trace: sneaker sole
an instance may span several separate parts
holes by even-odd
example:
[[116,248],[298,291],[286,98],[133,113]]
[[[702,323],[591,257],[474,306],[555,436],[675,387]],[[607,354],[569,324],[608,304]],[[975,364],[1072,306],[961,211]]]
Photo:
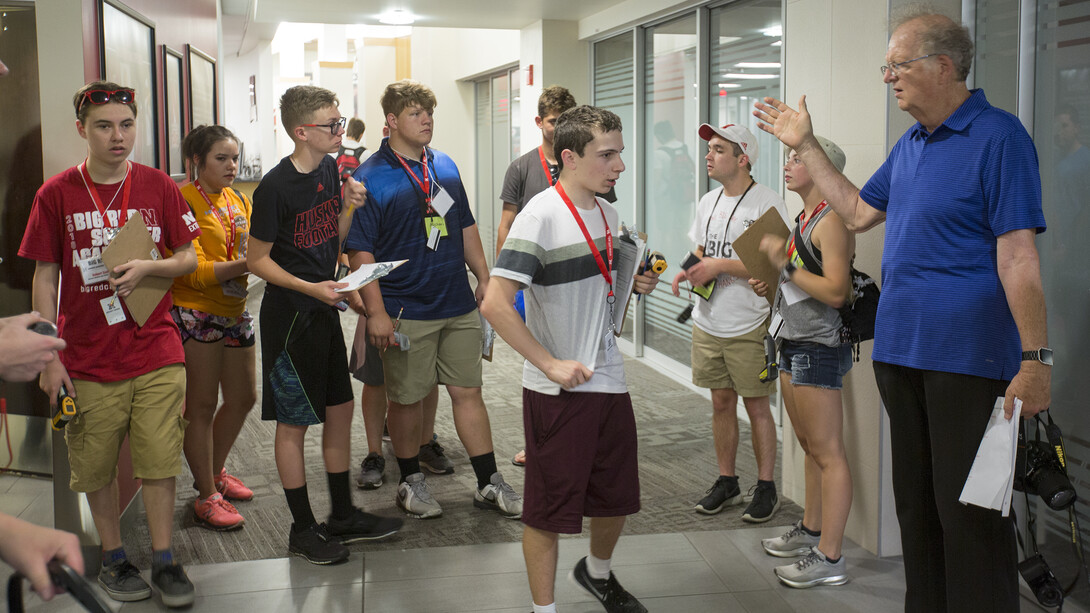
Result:
[[475,498],[473,503],[476,508],[495,511],[499,513],[503,517],[509,519],[520,519],[522,515],[522,511],[516,514],[511,514],[504,511],[497,505],[486,501],[482,501]]
[[330,565],[346,561],[350,555],[346,552],[344,556],[331,559],[316,559],[311,557],[302,551],[289,547],[289,554],[301,557],[312,564],[319,565]]
[[187,594],[171,596],[160,591],[159,594],[164,605],[169,608],[175,608],[186,607],[192,605],[195,599],[195,593],[191,592]]
[[780,507],[781,502],[778,498],[777,501],[769,515],[764,517],[755,517],[746,513],[742,515],[742,520],[749,523],[763,523],[769,521],[773,517]]
[[203,528],[219,532],[225,532],[240,529],[244,526],[245,522],[244,518],[236,524],[225,526],[218,526],[204,519],[195,513],[193,514],[197,525]]
[[845,575],[842,575],[806,581],[796,581],[784,578],[777,573],[777,577],[781,583],[790,587],[798,589],[805,589],[821,585],[838,586],[846,584],[850,579]]
[[707,515],[714,515],[731,506],[735,506],[741,504],[741,494],[728,498],[719,506],[711,509],[708,509],[699,504],[694,506],[694,510],[699,513]]
[[343,545],[347,545],[363,541],[371,541],[380,540],[394,535],[398,533],[401,527],[400,526],[382,533],[370,535],[334,536],[334,538]]
[[121,602],[133,602],[147,599],[151,597],[151,590],[150,586],[144,590],[137,592],[117,592],[108,587],[102,582],[98,580],[98,584],[111,599]]

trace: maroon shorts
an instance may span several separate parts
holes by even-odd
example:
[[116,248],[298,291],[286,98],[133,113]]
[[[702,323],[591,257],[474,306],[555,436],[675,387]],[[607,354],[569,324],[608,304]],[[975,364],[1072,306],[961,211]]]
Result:
[[613,517],[634,514],[640,509],[636,427],[629,394],[559,392],[558,397],[523,389],[524,424],[526,439],[526,465],[522,522],[531,527],[550,532],[576,534],[582,531],[582,517]]

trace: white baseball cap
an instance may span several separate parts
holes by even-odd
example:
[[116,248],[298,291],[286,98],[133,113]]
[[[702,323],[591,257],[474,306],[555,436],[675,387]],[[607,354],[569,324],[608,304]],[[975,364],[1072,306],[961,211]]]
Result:
[[746,127],[734,124],[727,124],[721,127],[715,127],[706,123],[701,125],[698,132],[700,137],[706,141],[717,135],[731,142],[738,144],[749,158],[750,164],[755,166],[758,156],[758,144],[756,138]]
[[815,134],[815,137],[827,156],[839,172],[842,172],[846,164],[846,156],[844,152],[839,146],[829,139]]

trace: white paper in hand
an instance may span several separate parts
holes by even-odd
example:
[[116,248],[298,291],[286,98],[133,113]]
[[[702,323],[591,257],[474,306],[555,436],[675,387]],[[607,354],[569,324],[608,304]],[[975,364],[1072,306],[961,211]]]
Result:
[[972,504],[985,508],[1000,510],[1004,516],[1008,516],[1012,495],[1018,431],[1022,401],[1016,398],[1013,415],[1009,421],[1005,418],[1003,409],[1004,397],[999,397],[996,401],[984,435],[959,500],[962,504]]

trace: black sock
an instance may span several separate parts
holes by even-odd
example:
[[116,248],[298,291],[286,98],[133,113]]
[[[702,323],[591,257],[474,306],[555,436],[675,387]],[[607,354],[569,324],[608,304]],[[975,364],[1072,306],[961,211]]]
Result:
[[101,560],[102,566],[107,566],[126,559],[127,557],[123,546],[116,549],[110,550],[102,550],[101,555]]
[[481,489],[490,484],[491,476],[498,471],[496,462],[494,452],[489,452],[478,456],[470,457],[471,464],[477,479],[478,489]]
[[813,531],[809,529],[804,525],[801,526],[802,531],[808,535],[814,537],[821,537],[821,530]]
[[152,550],[152,563],[153,569],[158,569],[173,564],[173,557],[171,548],[166,548],[168,549],[160,551]]
[[351,516],[354,510],[351,495],[349,471],[337,473],[331,473],[327,472],[327,476],[331,501],[331,516],[336,519],[346,519]]
[[300,532],[309,528],[317,523],[313,514],[310,503],[306,484],[300,487],[291,489],[285,488],[284,490],[289,508],[293,517],[294,525],[293,527],[296,532]]
[[408,458],[404,458],[398,457],[396,458],[401,475],[399,483],[405,482],[407,476],[421,472],[420,464],[418,455]]
[[826,557],[826,561],[831,564],[835,564],[839,562],[841,558],[839,557],[835,559],[834,559],[830,557]]
[[775,482],[770,480],[766,481],[767,480],[758,480],[757,485],[759,487],[766,487],[775,490]]

